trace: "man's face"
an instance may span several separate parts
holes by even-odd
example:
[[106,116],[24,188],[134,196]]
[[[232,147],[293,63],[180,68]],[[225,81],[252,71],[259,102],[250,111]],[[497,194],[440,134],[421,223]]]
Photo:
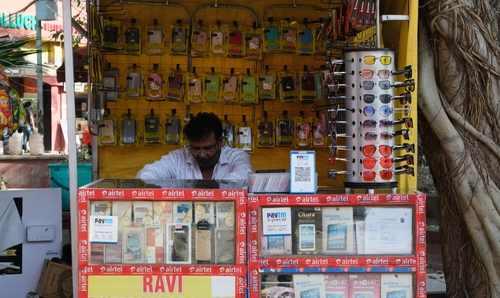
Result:
[[203,169],[214,167],[217,163],[219,159],[221,151],[222,145],[222,140],[217,140],[212,132],[209,136],[205,137],[200,140],[196,141],[190,141],[189,148],[192,155],[197,162],[200,168]]

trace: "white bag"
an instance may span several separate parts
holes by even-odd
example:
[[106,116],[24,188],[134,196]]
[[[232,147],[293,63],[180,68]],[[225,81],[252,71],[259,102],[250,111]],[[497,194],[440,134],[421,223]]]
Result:
[[9,138],[8,147],[9,155],[22,155],[22,133],[20,133],[16,131],[16,132],[12,134],[13,135]]
[[33,155],[42,155],[44,151],[43,135],[38,133],[39,132],[35,129],[33,133],[30,137],[29,143],[30,147],[30,154]]

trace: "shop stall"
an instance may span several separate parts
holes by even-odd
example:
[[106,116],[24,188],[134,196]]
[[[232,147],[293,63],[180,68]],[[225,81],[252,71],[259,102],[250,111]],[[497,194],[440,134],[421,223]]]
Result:
[[[89,119],[93,142],[94,166],[103,180],[79,190],[78,207],[78,297],[152,297],[163,295],[177,297],[362,297],[425,297],[425,196],[416,192],[416,119],[417,28],[418,4],[414,1],[238,1],[102,1],[88,1],[90,74]],[[181,131],[195,113],[214,112],[223,120],[225,145],[239,148],[249,153],[254,169],[264,174],[250,179],[266,183],[265,191],[302,192],[309,194],[247,194],[245,188],[219,185],[214,189],[192,182],[167,182],[147,183],[113,178],[134,178],[139,168],[186,144]],[[264,173],[289,172],[275,181]],[[223,210],[225,205],[232,205],[232,215]]]

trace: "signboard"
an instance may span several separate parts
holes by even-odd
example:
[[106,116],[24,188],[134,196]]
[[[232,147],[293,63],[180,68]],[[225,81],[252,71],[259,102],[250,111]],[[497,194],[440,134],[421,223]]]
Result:
[[146,274],[133,276],[129,275],[89,275],[88,280],[88,297],[99,298],[151,298],[155,297],[170,298],[190,298],[194,297],[215,298],[235,298],[236,276],[197,276],[181,275],[177,274],[173,275],[150,275]]

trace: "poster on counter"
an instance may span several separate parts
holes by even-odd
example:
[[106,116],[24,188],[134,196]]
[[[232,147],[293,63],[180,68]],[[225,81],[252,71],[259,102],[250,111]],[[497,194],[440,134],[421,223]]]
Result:
[[262,217],[263,235],[267,236],[270,235],[292,235],[292,222],[291,207],[284,207],[282,208],[262,208]]
[[411,274],[382,274],[381,281],[381,293],[382,297],[387,298],[409,298],[413,297],[412,286],[412,281],[413,279]]
[[297,274],[293,276],[293,282],[295,294],[295,297],[308,298],[322,298],[326,296],[324,291],[325,287],[324,280],[324,276],[321,274]]
[[326,207],[322,209],[323,235],[323,253],[328,254],[354,254],[354,232],[353,207]]
[[100,215],[98,216],[90,216],[89,235],[89,241],[92,243],[118,243],[118,218],[115,216],[104,216]]
[[315,164],[315,151],[290,151],[290,193],[315,193],[317,189],[317,184]]
[[403,208],[395,207],[391,208],[377,207],[368,207],[366,211],[364,239],[364,254],[399,254],[403,255],[412,253],[412,242],[413,237],[412,228],[412,208]]

